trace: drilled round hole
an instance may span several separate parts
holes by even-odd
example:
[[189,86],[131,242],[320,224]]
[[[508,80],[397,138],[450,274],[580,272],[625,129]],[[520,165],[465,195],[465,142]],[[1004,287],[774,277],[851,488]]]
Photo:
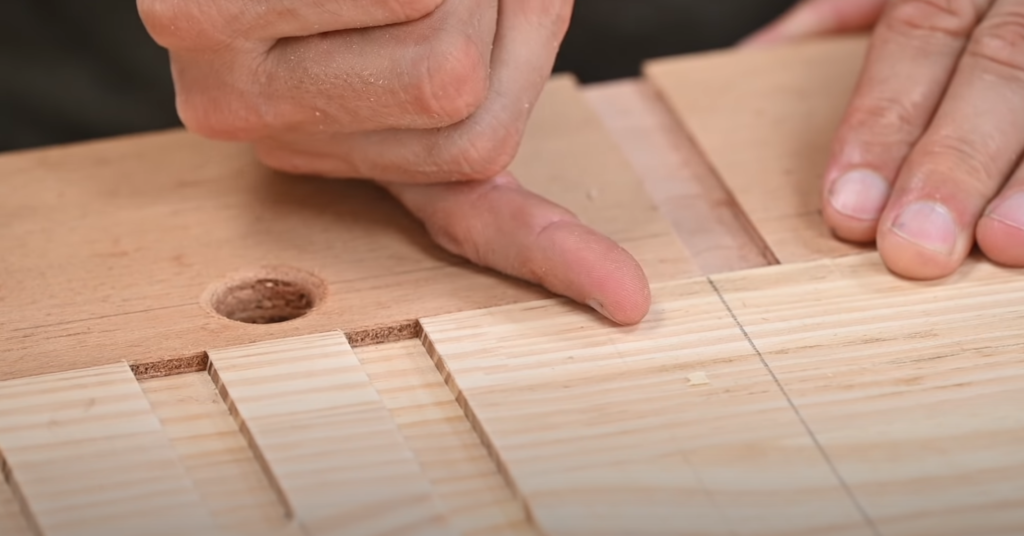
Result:
[[268,324],[284,322],[305,316],[322,302],[326,294],[326,285],[313,274],[291,267],[265,267],[254,271],[235,275],[220,283],[213,285],[204,296],[203,303],[215,313],[230,320],[252,324]]

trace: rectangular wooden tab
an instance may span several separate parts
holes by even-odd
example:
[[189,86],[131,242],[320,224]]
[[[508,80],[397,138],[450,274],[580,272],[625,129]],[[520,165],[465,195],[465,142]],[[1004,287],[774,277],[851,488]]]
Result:
[[719,534],[772,535],[866,535],[869,529],[783,395],[746,340],[707,279],[654,286],[654,308],[642,326],[618,328],[564,301],[547,301],[425,319],[423,325],[431,351],[473,423],[542,532],[550,536]]
[[311,536],[430,535],[454,535],[435,502],[429,484],[343,334],[337,332],[210,351],[210,373],[296,522]]
[[187,476],[129,367],[123,363],[78,371],[0,382],[0,447],[12,487],[36,532],[44,536],[90,536],[136,534],[177,536],[214,534],[212,520]]

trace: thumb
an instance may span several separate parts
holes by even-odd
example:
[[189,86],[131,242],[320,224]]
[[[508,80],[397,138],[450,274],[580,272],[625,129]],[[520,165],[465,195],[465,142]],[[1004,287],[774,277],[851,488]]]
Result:
[[651,298],[648,282],[641,266],[625,249],[582,223],[569,211],[521,187],[511,174],[505,173],[491,180],[442,184],[385,184],[386,188],[417,217],[423,221],[431,235],[442,247],[479,265],[544,286],[551,291],[590,306],[616,323],[629,325],[639,323],[649,311]]
[[880,17],[888,0],[803,0],[767,26],[744,39],[738,45],[742,47],[751,47],[772,45],[817,36],[867,30],[873,27]]

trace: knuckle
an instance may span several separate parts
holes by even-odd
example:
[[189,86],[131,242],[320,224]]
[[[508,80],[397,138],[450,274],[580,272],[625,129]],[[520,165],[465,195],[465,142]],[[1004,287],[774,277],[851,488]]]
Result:
[[970,58],[1010,69],[1013,72],[1024,75],[1024,11],[1016,11],[994,15],[988,19],[977,29],[971,42],[966,49],[965,55]]
[[985,195],[998,171],[987,150],[975,141],[964,137],[950,134],[933,136],[919,147],[919,152],[916,156],[919,177],[945,184],[956,184],[956,191],[973,197]]
[[887,98],[874,98],[857,104],[851,108],[847,124],[848,131],[856,133],[858,138],[864,138],[890,144],[902,144],[912,141],[918,130],[920,121],[911,104],[902,100]]
[[901,35],[936,35],[949,37],[959,40],[965,39],[971,34],[984,12],[984,3],[976,0],[891,0],[891,7],[881,23],[884,28]]
[[486,59],[477,44],[466,36],[440,41],[425,52],[426,56],[419,62],[422,66],[412,91],[410,103],[414,110],[430,127],[439,128],[461,122],[471,116],[486,100],[489,89],[489,79]]
[[450,179],[461,181],[477,181],[491,179],[508,169],[515,157],[519,144],[519,135],[508,130],[496,130],[478,135],[474,133],[460,136],[459,141],[450,146],[444,159],[444,166]]

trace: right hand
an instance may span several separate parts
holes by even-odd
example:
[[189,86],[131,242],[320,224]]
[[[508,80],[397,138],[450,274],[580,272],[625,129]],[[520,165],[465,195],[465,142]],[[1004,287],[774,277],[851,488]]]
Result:
[[290,173],[339,178],[361,178],[379,181],[422,221],[441,246],[476,263],[543,285],[552,291],[589,304],[616,322],[630,324],[641,321],[651,303],[646,278],[638,263],[623,248],[580,223],[571,213],[525,190],[505,170],[516,155],[530,113],[548,79],[572,12],[573,0],[137,0],[142,19],[155,40],[170,51],[179,114],[186,128],[207,138],[251,142],[259,159],[270,167]]

